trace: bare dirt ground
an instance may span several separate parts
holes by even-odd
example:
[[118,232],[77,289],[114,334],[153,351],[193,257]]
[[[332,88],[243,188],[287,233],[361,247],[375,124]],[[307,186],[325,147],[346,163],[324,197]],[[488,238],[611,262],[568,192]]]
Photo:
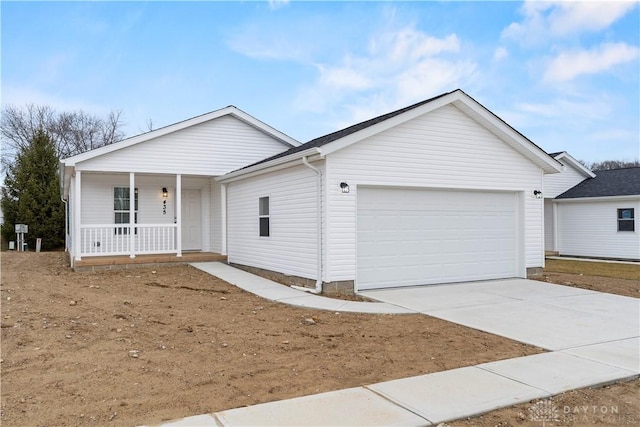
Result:
[[[65,265],[63,253],[6,253],[2,254],[1,322],[2,327],[1,372],[2,426],[137,425],[344,388],[537,353],[540,349],[422,315],[363,315],[301,309],[266,301],[188,266],[145,268],[95,273],[72,273]],[[315,324],[305,324],[312,317]]]
[[560,426],[582,427],[597,426],[620,426],[637,427],[640,423],[640,380],[636,380],[597,388],[591,388],[569,391],[545,400],[540,400],[499,410],[474,418],[447,423],[447,427],[502,427],[521,426],[525,427]]
[[546,261],[546,266],[540,279],[548,282],[626,296],[640,298],[640,263],[630,264],[567,260],[551,259]]
[[[2,330],[0,420],[3,426],[139,425],[237,407],[361,385],[537,353],[540,349],[422,315],[365,315],[301,309],[266,301],[188,266],[145,268],[95,273],[74,273],[67,269],[63,253],[4,253],[1,262],[2,269],[0,314]],[[638,380],[595,390],[579,391],[566,402],[577,405],[618,405],[621,409],[636,397],[629,410],[639,412]],[[465,425],[520,425],[520,413],[495,411],[479,421],[467,420]],[[633,293],[638,283],[627,279],[627,289]],[[600,278],[590,285],[606,283]]]

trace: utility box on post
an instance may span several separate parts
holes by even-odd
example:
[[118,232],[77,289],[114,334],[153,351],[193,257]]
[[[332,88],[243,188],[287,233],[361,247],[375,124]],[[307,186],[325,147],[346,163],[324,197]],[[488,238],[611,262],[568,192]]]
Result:
[[28,233],[28,225],[24,224],[15,224],[15,232],[17,236],[17,247],[18,251],[25,251],[26,249],[26,244],[24,239],[24,235]]

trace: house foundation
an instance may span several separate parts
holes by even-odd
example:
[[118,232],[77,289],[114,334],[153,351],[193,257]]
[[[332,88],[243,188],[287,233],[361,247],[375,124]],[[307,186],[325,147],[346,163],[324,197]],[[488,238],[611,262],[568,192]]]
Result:
[[[315,290],[316,281],[312,279],[289,275],[269,270],[233,263],[229,263],[229,265],[270,280],[289,286],[297,286]],[[334,295],[355,295],[354,288],[355,290],[354,281],[337,281],[333,282],[323,282],[322,289],[322,294],[329,296]]]
[[543,274],[543,268],[541,267],[530,267],[526,269],[527,278],[538,278],[542,276]]

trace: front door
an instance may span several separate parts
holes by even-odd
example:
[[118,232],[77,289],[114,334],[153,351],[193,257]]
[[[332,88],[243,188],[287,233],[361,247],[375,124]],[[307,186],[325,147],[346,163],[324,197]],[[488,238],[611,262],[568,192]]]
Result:
[[193,250],[202,250],[201,199],[201,190],[182,190],[182,249],[186,251]]

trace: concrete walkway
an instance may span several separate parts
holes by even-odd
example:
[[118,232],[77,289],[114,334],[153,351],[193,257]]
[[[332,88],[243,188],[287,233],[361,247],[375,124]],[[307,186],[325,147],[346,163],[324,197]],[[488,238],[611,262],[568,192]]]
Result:
[[[366,292],[367,296],[382,300],[387,303],[359,303],[358,307],[375,306],[389,308],[402,306],[400,313],[421,312],[547,348],[555,351],[353,388],[190,417],[167,423],[162,426],[340,426],[427,426],[481,414],[492,410],[558,394],[569,390],[640,377],[640,331],[638,325],[640,300],[578,289],[518,279],[514,281],[495,281]],[[280,292],[288,289],[278,284],[279,290],[252,275],[222,264],[195,265],[231,283],[241,282],[244,289],[275,301],[320,309],[338,310],[323,297]]]
[[270,300],[300,307],[326,310],[330,311],[351,312],[375,314],[397,314],[416,313],[416,311],[383,302],[368,302],[350,301],[325,297],[286,286],[236,268],[220,262],[206,262],[202,263],[191,263],[190,265],[260,297]]

